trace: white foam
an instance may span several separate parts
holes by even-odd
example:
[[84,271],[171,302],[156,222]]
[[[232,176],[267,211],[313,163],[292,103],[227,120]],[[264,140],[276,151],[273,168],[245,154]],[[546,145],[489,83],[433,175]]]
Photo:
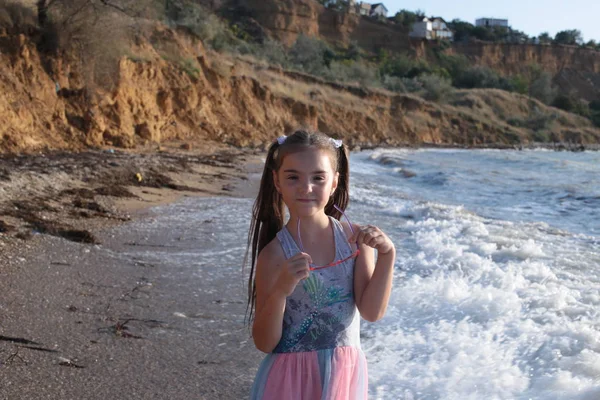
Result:
[[[548,235],[548,224],[512,222],[482,218],[462,208],[432,203],[406,202],[396,215],[411,218],[399,226],[412,233],[399,252],[398,271],[387,315],[382,322],[365,326],[365,346],[370,363],[371,395],[381,399],[460,399],[569,398],[582,395],[600,383],[598,372],[600,353],[598,346],[600,320],[594,306],[600,299],[599,285],[587,283],[595,267],[585,255],[595,251],[576,235]],[[561,249],[566,247],[570,263],[566,263]]]

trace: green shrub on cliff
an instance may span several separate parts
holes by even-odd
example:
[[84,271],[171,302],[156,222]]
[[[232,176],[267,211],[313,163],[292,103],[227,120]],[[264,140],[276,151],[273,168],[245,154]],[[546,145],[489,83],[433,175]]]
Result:
[[475,66],[467,69],[455,77],[454,83],[456,87],[469,89],[476,88],[504,88],[507,86],[501,84],[501,78],[498,73],[486,67],[479,66]]
[[452,91],[453,89],[450,80],[439,76],[434,74],[427,74],[429,75],[424,75],[418,78],[422,83],[423,87],[423,92],[422,94],[425,99],[438,102],[443,102]]
[[384,88],[390,91],[398,93],[406,93],[407,91],[406,87],[403,82],[402,79],[394,76],[384,75],[382,78],[382,84]]
[[264,59],[273,65],[278,65],[282,67],[287,67],[289,64],[289,59],[286,48],[279,42],[271,39],[266,39],[261,45],[257,47],[257,52],[259,57]]
[[327,44],[319,39],[301,34],[290,49],[288,55],[291,63],[307,73],[323,76],[326,68],[325,61],[326,54],[329,54],[328,50],[330,50]]
[[365,87],[379,87],[381,84],[376,69],[361,62],[355,62],[348,60],[340,62],[336,60],[330,64],[328,71],[325,75],[326,78],[332,80],[336,80],[344,82],[355,82]]
[[553,85],[552,81],[552,77],[549,72],[542,70],[540,67],[534,66],[531,69],[531,81],[529,87],[529,95],[541,101],[546,104],[551,104],[556,96],[556,90]]
[[379,72],[382,77],[386,75],[401,78],[407,77],[412,78],[419,75],[422,72],[428,70],[425,61],[416,61],[404,55],[398,55],[393,57],[386,57],[379,66]]

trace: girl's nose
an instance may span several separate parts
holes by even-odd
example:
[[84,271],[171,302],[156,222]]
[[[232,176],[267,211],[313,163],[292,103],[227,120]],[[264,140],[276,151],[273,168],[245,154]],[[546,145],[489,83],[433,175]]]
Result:
[[301,191],[302,189],[303,193],[311,193],[313,188],[311,183],[308,181],[304,182],[303,182],[301,186]]

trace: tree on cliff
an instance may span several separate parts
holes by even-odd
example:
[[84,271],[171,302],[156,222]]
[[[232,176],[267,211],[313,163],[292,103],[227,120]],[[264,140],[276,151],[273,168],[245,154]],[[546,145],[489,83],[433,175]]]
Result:
[[454,40],[458,42],[465,41],[469,39],[472,35],[472,31],[475,29],[474,25],[468,22],[462,21],[458,19],[454,19],[448,24],[450,29],[454,32]]
[[425,16],[424,12],[420,10],[413,12],[404,9],[396,13],[394,17],[394,21],[398,24],[403,26],[408,30],[412,29],[413,24],[417,22]]
[[[61,52],[68,54],[73,63],[77,63],[81,72],[81,83],[89,93],[95,93],[94,88],[101,87],[109,90],[118,80],[118,64],[132,36],[141,29],[139,23],[146,17],[157,17],[157,7],[150,7],[156,0],[36,0],[37,21],[41,32],[38,47],[43,55],[53,55]],[[50,58],[43,62],[47,73],[54,78],[57,73]]]
[[566,30],[558,32],[555,37],[554,41],[556,44],[571,45],[579,45],[583,44],[583,38],[581,32],[575,29],[573,30]]
[[548,44],[552,43],[552,38],[549,34],[548,32],[544,32],[540,34],[538,39],[540,44]]
[[107,0],[37,0],[36,5],[38,16],[38,23],[43,27],[47,25],[49,21],[49,15],[53,9],[57,10],[60,16],[61,22],[65,25],[83,14],[93,11],[97,14],[103,13],[102,7],[109,9],[114,10],[132,17],[136,17],[141,16],[144,10],[150,5],[147,0],[140,1],[140,0],[111,1]]

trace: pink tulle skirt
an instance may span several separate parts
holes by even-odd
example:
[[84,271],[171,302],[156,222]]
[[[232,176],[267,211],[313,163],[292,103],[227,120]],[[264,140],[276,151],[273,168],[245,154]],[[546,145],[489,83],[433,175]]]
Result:
[[364,354],[361,349],[353,347],[336,347],[338,348],[307,352],[289,353],[274,353],[268,354],[261,364],[253,385],[250,398],[255,400],[367,400],[368,384],[367,364]]

